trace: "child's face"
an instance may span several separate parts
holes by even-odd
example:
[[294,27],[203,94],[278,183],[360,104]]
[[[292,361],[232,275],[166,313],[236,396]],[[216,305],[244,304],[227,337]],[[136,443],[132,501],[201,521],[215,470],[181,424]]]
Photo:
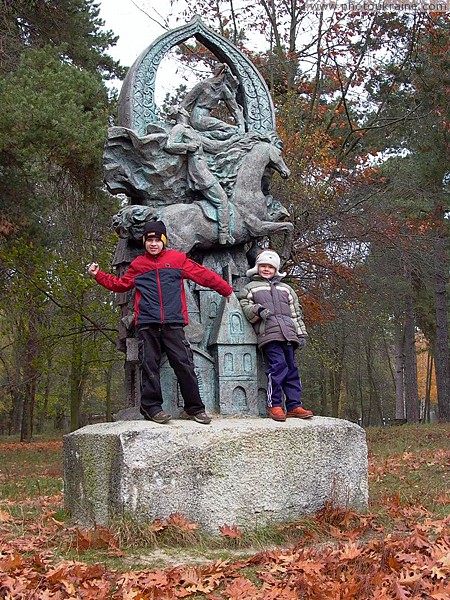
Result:
[[258,274],[262,277],[268,279],[272,279],[276,273],[276,269],[272,265],[266,264],[259,264],[258,267]]
[[162,241],[158,238],[156,237],[148,237],[145,241],[145,249],[150,255],[155,256],[159,255],[163,249],[164,245]]

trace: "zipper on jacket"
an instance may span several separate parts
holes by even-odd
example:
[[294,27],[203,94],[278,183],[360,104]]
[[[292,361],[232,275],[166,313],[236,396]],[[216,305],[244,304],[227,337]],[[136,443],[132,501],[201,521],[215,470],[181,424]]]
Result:
[[160,311],[161,323],[164,323],[164,311],[163,302],[162,291],[159,272],[159,265],[158,267],[159,260],[159,256],[155,258],[156,266],[156,273],[157,285],[160,302]]

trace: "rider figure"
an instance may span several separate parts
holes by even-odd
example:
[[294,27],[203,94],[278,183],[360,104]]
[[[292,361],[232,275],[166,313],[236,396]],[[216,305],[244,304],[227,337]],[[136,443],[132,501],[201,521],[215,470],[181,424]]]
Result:
[[210,170],[206,161],[201,136],[189,123],[189,113],[183,108],[177,107],[172,110],[175,116],[176,122],[168,138],[165,149],[172,154],[187,154],[187,178],[188,186],[191,190],[200,192],[217,210],[219,234],[219,244],[234,243],[234,239],[229,230],[229,216],[228,197],[218,180]]
[[[221,64],[212,77],[198,83],[185,97],[181,104],[182,107],[190,111],[190,121],[192,126],[199,131],[206,133],[215,139],[227,139],[238,132],[242,134],[246,131],[242,107],[236,102],[236,94],[239,83],[226,64]],[[224,102],[235,121],[235,127],[211,115],[211,111],[218,105],[220,101]]]

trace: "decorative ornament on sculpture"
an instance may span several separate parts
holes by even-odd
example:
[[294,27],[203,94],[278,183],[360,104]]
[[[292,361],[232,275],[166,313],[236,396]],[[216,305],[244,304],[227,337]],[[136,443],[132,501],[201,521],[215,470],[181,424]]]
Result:
[[[113,227],[120,237],[113,262],[118,275],[122,275],[136,256],[142,253],[142,236],[144,224],[152,220],[162,220],[167,225],[169,246],[187,254],[224,277],[237,289],[244,284],[249,261],[266,238],[279,233],[284,236],[283,257],[288,258],[292,229],[288,212],[270,193],[270,182],[276,170],[283,178],[290,175],[282,156],[282,144],[275,131],[274,107],[264,80],[246,56],[224,38],[205,27],[200,18],[195,16],[187,25],[163,34],[141,54],[127,74],[119,99],[119,126],[109,128],[104,157],[105,182],[111,194],[125,194],[129,201],[113,218]],[[197,376],[201,384],[202,398],[208,411],[214,414],[260,414],[259,397],[265,386],[264,368],[258,361],[255,336],[252,328],[242,315],[239,303],[233,295],[229,303],[223,302],[216,293],[190,282],[185,284],[189,318],[186,334],[192,348]],[[168,50],[192,37],[196,38],[218,58],[218,66],[213,75],[195,85],[178,105],[173,107],[166,117],[160,117],[154,101],[154,88],[158,67]],[[140,398],[139,344],[133,324],[133,300],[131,292],[116,295],[116,302],[122,308],[117,347],[126,353],[125,370],[126,408],[118,418],[137,418]],[[161,372],[164,408],[175,415],[180,401],[176,379],[167,361],[163,361]],[[216,107],[229,113],[227,121],[217,116]]]
[[[289,177],[289,170],[282,157],[282,144],[275,131],[273,105],[265,82],[250,61],[226,39],[208,29],[197,15],[186,25],[163,34],[140,55],[128,72],[119,99],[119,126],[110,128],[104,154],[104,170],[106,187],[113,194],[123,193],[129,198],[128,203],[113,219],[114,230],[130,245],[129,257],[131,261],[145,221],[162,219],[168,227],[171,247],[184,252],[228,249],[278,233],[285,233],[285,245],[282,253],[287,257],[293,225],[285,220],[288,215],[287,210],[270,196],[269,183],[275,170],[283,177]],[[167,121],[160,120],[154,101],[154,87],[159,64],[169,49],[193,36],[222,61],[213,76],[200,82],[189,91],[179,106],[173,107]],[[228,123],[214,115],[214,108],[224,104],[234,122]],[[122,256],[126,258],[128,252],[122,249]]]

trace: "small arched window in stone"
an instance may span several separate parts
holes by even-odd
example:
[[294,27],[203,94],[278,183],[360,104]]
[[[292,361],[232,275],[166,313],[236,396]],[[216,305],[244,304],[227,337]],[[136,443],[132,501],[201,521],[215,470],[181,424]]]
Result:
[[243,323],[241,315],[237,313],[233,313],[231,316],[230,321],[230,328],[231,334],[235,334],[234,335],[243,333]]
[[232,353],[225,353],[224,358],[224,372],[227,373],[232,373],[234,370],[234,359]]
[[243,414],[248,413],[249,411],[246,391],[243,387],[237,386],[232,393],[232,404],[236,413]]
[[209,313],[209,317],[211,318],[215,318],[217,314],[217,303],[213,301],[211,301],[210,304]]

